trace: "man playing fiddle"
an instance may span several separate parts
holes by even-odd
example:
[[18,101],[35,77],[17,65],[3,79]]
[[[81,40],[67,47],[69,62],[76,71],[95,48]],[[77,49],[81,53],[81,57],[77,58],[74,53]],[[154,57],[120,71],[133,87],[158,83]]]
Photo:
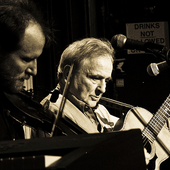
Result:
[[24,81],[25,80],[29,79],[30,76],[35,76],[37,73],[37,59],[41,54],[43,50],[45,44],[48,38],[49,32],[42,20],[41,15],[38,11],[35,5],[29,0],[18,0],[14,1],[8,0],[1,0],[0,3],[0,80],[1,84],[0,107],[0,126],[1,130],[0,135],[0,140],[7,140],[24,139],[24,134],[23,127],[16,121],[9,116],[8,115],[8,108],[4,107],[4,92],[9,93],[18,93],[23,89]]

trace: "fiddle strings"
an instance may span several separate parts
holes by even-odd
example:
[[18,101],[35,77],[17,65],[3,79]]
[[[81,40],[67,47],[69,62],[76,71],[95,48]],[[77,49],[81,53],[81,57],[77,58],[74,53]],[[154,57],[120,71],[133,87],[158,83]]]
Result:
[[54,117],[55,116],[53,124],[51,133],[51,137],[53,136],[54,132],[56,126],[59,127],[58,125],[62,117],[62,113],[65,105],[66,99],[66,97],[65,97],[67,94],[69,89],[70,83],[70,82],[72,75],[74,65],[73,63],[70,67],[69,73],[67,79],[63,92],[61,102],[59,108],[58,113],[55,112],[55,113]]

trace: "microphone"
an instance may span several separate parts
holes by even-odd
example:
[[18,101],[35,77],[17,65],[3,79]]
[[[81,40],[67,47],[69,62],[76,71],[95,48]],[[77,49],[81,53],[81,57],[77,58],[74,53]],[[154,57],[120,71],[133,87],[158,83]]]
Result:
[[162,51],[165,47],[166,48],[165,46],[149,42],[143,42],[136,40],[130,39],[125,36],[121,34],[116,34],[118,35],[114,35],[111,40],[111,43],[114,49],[120,50],[123,49],[133,49],[145,51],[149,51],[150,53],[150,50]]
[[147,73],[151,76],[156,76],[161,72],[169,68],[170,66],[166,61],[162,61],[164,62],[156,63],[152,63],[149,65],[148,65],[147,69]]

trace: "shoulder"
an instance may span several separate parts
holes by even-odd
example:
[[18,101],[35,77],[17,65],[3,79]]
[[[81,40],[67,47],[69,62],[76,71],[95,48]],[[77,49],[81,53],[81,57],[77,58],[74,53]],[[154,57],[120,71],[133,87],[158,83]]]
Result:
[[58,100],[55,101],[57,102],[52,102],[50,101],[51,95],[50,93],[49,95],[44,98],[40,103],[43,107],[44,111],[48,111],[46,110],[53,112],[55,112],[57,109],[58,111],[59,105],[60,104]]
[[[50,100],[51,96],[51,94],[50,94],[44,98],[41,102],[41,104],[43,107],[44,111],[48,111],[55,112],[59,110],[60,104],[62,100],[62,96],[60,93],[58,98],[55,102],[51,102]],[[77,112],[78,109],[68,100],[66,98],[66,101],[64,105],[63,116],[65,116],[65,115],[69,117],[70,118],[74,119],[74,116],[72,114],[76,112]]]

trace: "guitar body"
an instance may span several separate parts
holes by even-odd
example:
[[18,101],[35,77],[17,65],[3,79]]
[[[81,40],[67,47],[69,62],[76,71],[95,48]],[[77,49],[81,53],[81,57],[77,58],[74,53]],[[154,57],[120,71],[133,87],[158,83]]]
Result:
[[[167,127],[167,126],[166,122],[165,124],[152,144],[150,142],[152,150],[151,153],[157,156],[155,163],[155,170],[159,170],[160,164],[168,158],[170,154],[170,132]],[[145,109],[139,107],[135,107],[128,111],[128,112],[125,118],[123,126],[121,130],[126,130],[139,128],[142,132],[150,120],[153,116],[150,112]],[[169,167],[170,169],[170,164]]]

